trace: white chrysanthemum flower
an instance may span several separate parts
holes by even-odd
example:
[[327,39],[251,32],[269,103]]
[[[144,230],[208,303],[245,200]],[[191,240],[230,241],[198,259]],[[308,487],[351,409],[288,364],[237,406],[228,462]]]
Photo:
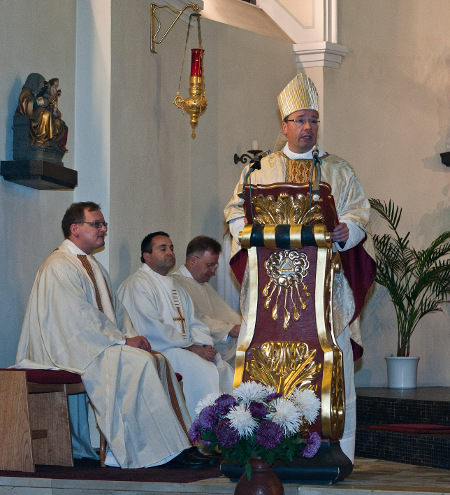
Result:
[[260,401],[266,398],[268,394],[266,386],[258,382],[250,381],[242,382],[240,386],[233,390],[232,395],[239,400],[241,400],[245,405],[253,401]]
[[231,426],[235,428],[239,433],[240,437],[250,437],[253,433],[257,425],[257,423],[246,406],[244,405],[238,405],[233,408],[227,413],[226,418],[230,420]]
[[213,392],[209,394],[204,397],[198,402],[195,410],[195,414],[198,416],[200,413],[205,407],[212,406],[216,400],[220,395],[221,394]]
[[286,435],[292,435],[298,432],[301,421],[301,412],[292,401],[284,398],[278,398],[270,404],[276,409],[267,416],[275,423],[282,427]]
[[270,385],[266,385],[266,391],[267,395],[273,394],[277,392],[276,388],[274,386]]
[[313,424],[316,419],[320,410],[320,399],[316,395],[312,389],[308,389],[301,391],[297,389],[292,393],[291,398],[295,404],[299,407],[302,415],[309,424]]

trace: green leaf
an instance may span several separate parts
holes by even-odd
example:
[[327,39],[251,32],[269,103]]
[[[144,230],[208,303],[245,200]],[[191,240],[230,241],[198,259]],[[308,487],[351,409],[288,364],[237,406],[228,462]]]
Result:
[[369,198],[370,205],[388,224],[393,234],[373,235],[373,240],[376,251],[376,261],[377,267],[376,282],[385,287],[388,291],[396,310],[398,333],[398,346],[397,355],[402,356],[408,356],[411,336],[420,320],[428,314],[442,310],[442,304],[449,302],[448,298],[450,293],[450,261],[448,257],[450,250],[450,231],[442,232],[426,249],[417,251],[409,246],[410,231],[404,236],[400,236],[397,229],[399,225],[402,213],[402,209],[391,200],[387,203],[373,198]]
[[245,472],[249,481],[251,481],[251,466],[249,462],[247,461],[245,465]]

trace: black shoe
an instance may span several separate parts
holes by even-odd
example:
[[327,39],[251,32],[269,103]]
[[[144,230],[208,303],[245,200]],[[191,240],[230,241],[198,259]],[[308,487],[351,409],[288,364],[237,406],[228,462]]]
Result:
[[217,466],[220,464],[221,460],[220,455],[215,453],[207,454],[205,454],[195,447],[191,447],[193,448],[188,449],[189,454],[200,459],[202,459],[208,462],[210,467],[211,466]]
[[207,468],[211,466],[208,460],[202,459],[193,455],[189,452],[190,448],[183,451],[170,461],[163,466],[170,468],[194,469]]

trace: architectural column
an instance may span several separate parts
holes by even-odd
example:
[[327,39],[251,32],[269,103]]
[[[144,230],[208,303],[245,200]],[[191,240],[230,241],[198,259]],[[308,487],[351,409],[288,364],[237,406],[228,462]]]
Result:
[[[92,201],[100,203],[105,219],[109,222],[110,200],[110,153],[111,139],[110,135],[111,103],[111,0],[77,0],[76,49],[75,118],[75,145],[74,156],[75,168],[78,172],[78,185],[74,193],[74,201]],[[109,250],[107,242],[105,249],[95,256],[109,269]]]
[[300,1],[294,0],[257,0],[256,4],[268,14],[286,33],[294,41],[293,48],[295,53],[297,65],[299,71],[309,67],[325,67],[338,68],[343,58],[348,52],[347,47],[338,44],[338,23],[337,0],[304,0]]

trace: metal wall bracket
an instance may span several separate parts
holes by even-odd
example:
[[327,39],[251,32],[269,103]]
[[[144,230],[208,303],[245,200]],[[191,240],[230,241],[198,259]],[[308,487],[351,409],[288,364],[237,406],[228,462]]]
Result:
[[[151,4],[151,44],[150,49],[152,53],[156,53],[155,49],[155,45],[161,43],[164,39],[168,33],[186,9],[191,8],[193,9],[195,13],[199,13],[199,4],[192,4],[186,5],[183,9],[179,10],[174,10],[170,5],[159,6],[155,4]],[[161,28],[161,23],[159,19],[156,14],[156,10],[161,8],[167,8],[177,15],[173,22],[159,40],[159,41],[156,40]]]

